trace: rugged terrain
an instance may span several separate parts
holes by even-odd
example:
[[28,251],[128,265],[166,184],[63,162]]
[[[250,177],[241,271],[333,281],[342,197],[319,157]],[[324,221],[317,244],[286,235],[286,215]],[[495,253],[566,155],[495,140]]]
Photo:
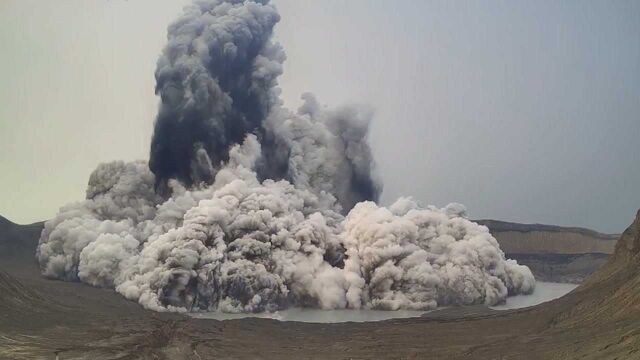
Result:
[[373,323],[314,324],[281,322],[267,319],[246,319],[221,322],[188,318],[180,315],[147,312],[110,290],[92,288],[81,284],[47,280],[39,276],[33,253],[41,224],[18,226],[2,219],[0,225],[0,359],[54,359],[57,352],[60,359],[248,359],[263,358],[296,359],[319,358],[342,359],[383,358],[400,359],[437,358],[462,359],[627,359],[640,358],[640,222],[640,211],[632,225],[622,234],[606,264],[575,290],[563,298],[531,308],[505,312],[492,311],[479,307],[438,311],[418,319],[402,319]]
[[500,244],[501,248],[509,258],[516,259],[519,263],[529,266],[538,280],[555,282],[580,283],[604,264],[609,256],[614,250],[619,235],[603,234],[589,229],[537,224],[522,224],[491,220],[477,220],[477,222],[488,227]]

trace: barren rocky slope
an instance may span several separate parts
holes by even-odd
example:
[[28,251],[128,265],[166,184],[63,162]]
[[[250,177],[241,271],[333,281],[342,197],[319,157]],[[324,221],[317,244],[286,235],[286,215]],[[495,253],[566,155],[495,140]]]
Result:
[[557,282],[580,283],[604,264],[609,256],[614,250],[619,235],[603,234],[589,229],[537,224],[522,224],[491,220],[478,220],[477,222],[487,226],[500,244],[501,248],[509,258],[515,259],[520,263],[529,266],[538,280]]
[[15,261],[19,263],[30,262],[36,264],[34,249],[37,247],[39,236],[44,224],[40,222],[29,225],[17,225],[0,215],[0,261],[7,263]]
[[589,229],[537,224],[522,224],[491,220],[473,220],[488,227],[499,242],[504,253],[527,254],[579,254],[594,253],[609,254],[613,253],[619,234],[603,234]]
[[[57,351],[61,359],[254,359],[258,358],[303,359],[317,358],[338,359],[390,358],[397,359],[437,358],[468,359],[640,359],[640,211],[634,222],[622,235],[606,265],[574,291],[563,298],[532,308],[506,312],[490,311],[484,308],[449,309],[416,319],[403,319],[372,323],[313,324],[281,322],[267,319],[246,319],[221,322],[217,321],[192,319],[178,315],[146,312],[111,291],[75,284],[41,279],[31,258],[0,258],[0,359],[54,359]],[[27,231],[24,227],[15,227],[21,238]],[[11,241],[2,232],[0,243]]]

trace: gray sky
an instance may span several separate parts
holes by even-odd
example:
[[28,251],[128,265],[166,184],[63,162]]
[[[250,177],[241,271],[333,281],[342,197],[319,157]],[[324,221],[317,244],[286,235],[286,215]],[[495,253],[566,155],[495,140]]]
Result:
[[[385,187],[382,202],[387,204],[401,195],[411,195],[424,204],[445,205],[453,200],[467,205],[472,217],[590,227],[603,232],[621,232],[631,221],[640,201],[640,1],[375,1],[371,0],[329,1],[275,0],[283,19],[275,31],[288,56],[281,84],[286,105],[296,108],[301,92],[312,91],[326,105],[356,102],[371,104],[376,110],[371,140]],[[157,104],[153,90],[155,62],[165,42],[167,25],[188,1],[128,0],[1,0],[0,13],[0,214],[22,224],[48,218],[64,203],[82,199],[89,174],[100,161],[146,158]]]

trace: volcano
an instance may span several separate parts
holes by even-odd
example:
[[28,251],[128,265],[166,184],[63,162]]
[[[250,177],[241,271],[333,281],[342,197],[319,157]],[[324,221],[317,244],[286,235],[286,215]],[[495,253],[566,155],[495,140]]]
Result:
[[631,359],[640,354],[640,260],[640,210],[634,221],[618,239],[614,252],[606,264],[571,293],[559,299],[530,308],[497,312],[482,306],[451,308],[430,313],[420,318],[400,319],[368,323],[316,324],[274,321],[267,319],[247,319],[224,321],[194,319],[178,314],[147,311],[109,290],[95,288],[79,283],[48,280],[41,277],[33,254],[42,224],[18,226],[3,219],[0,240],[1,249],[13,249],[9,257],[4,251],[0,257],[0,358],[13,359],[54,358],[57,352],[62,359],[184,359],[224,358],[242,359],[263,358],[297,359],[302,358],[408,358],[494,359],[499,358],[530,359]]

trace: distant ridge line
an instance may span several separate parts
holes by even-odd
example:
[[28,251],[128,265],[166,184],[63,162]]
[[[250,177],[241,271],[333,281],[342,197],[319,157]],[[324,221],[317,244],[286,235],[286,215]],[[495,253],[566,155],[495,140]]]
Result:
[[491,232],[515,231],[518,232],[546,231],[551,232],[569,232],[583,234],[583,235],[595,237],[607,240],[617,240],[621,234],[604,234],[590,229],[578,227],[567,227],[554,225],[538,224],[526,224],[486,219],[480,219],[478,220],[471,220],[477,223],[488,227]]

